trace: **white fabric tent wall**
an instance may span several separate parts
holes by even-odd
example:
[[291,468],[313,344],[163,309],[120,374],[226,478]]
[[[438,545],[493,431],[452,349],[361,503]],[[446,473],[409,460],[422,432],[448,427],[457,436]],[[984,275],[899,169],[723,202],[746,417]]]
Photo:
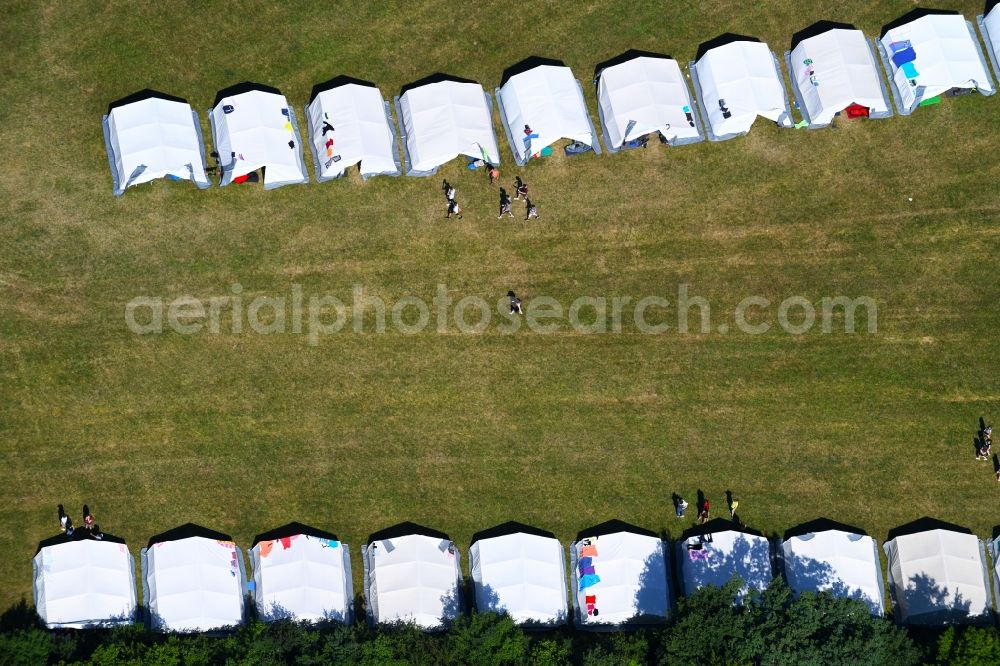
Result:
[[406,156],[406,175],[411,176],[432,176],[440,166],[461,155],[483,160],[497,166],[500,162],[499,151],[494,132],[490,98],[479,83],[448,80],[442,80],[411,88],[394,99]]
[[442,629],[462,612],[460,554],[452,541],[418,534],[413,534],[371,543],[363,548],[365,576],[366,607],[370,624],[412,623],[424,630],[433,631]]
[[283,95],[263,90],[250,90],[222,98],[210,113],[214,145],[222,163],[223,173],[220,185],[225,186],[238,177],[263,168],[265,189],[273,189],[284,185],[306,183],[308,178],[303,158],[301,141],[294,111]]
[[[791,51],[786,52],[785,57],[797,102],[811,129],[830,126],[836,114],[852,104],[859,104],[869,108],[869,117],[875,119],[891,117],[893,113],[889,97],[884,87],[872,45],[862,31],[836,28],[803,40]],[[807,66],[805,61],[813,61]]]
[[141,550],[141,556],[144,599],[150,627],[158,631],[189,632],[208,632],[244,623],[245,604],[245,577],[242,553],[234,543],[196,536],[176,540],[159,542]]
[[[747,134],[758,116],[764,117],[786,128],[792,127],[791,114],[778,61],[767,45],[759,42],[738,40],[710,49],[699,60],[689,63],[689,68],[709,139],[716,142]],[[723,100],[731,115],[728,119],[718,103]]]
[[[347,83],[321,92],[305,107],[315,172],[318,181],[323,182],[343,176],[348,167],[358,165],[363,180],[378,175],[400,176],[401,167],[392,126],[390,108],[377,87]],[[333,132],[323,133],[324,121],[334,128]],[[333,145],[327,148],[327,141],[333,141]]]
[[120,197],[128,187],[167,177],[192,181],[201,189],[209,188],[210,182],[205,171],[205,153],[198,116],[186,102],[152,96],[113,108],[102,120],[106,149],[113,180],[113,193]]
[[[574,606],[574,624],[581,629],[605,631],[627,627],[663,623],[669,611],[671,594],[667,566],[666,546],[663,541],[653,536],[623,531],[580,540],[571,544],[572,593]],[[597,615],[589,613],[587,596],[596,596]],[[594,574],[581,574],[580,569],[589,558]],[[586,578],[591,575],[597,578]]]
[[[723,587],[737,575],[742,581],[741,598],[751,591],[763,591],[772,579],[769,542],[765,537],[732,530],[715,531],[704,537],[693,537],[676,543],[677,557],[680,564],[684,593],[688,595],[705,586]],[[687,546],[701,544],[700,549],[690,550]]]
[[124,543],[86,539],[82,539],[42,547],[33,560],[34,596],[35,607],[40,617],[48,628],[82,628],[135,622],[137,606],[134,559]]
[[564,624],[568,616],[566,571],[563,547],[557,539],[521,533],[477,540],[470,548],[470,568],[474,586],[477,609],[481,612],[507,613],[518,625],[554,627]]
[[996,4],[984,15],[978,15],[977,21],[985,43],[987,52],[991,61],[993,68],[995,74],[1000,78],[1000,4]]
[[881,568],[877,545],[873,537],[831,529],[793,537],[783,541],[782,546],[784,572],[790,586],[796,594],[808,591],[829,591],[836,596],[858,599],[868,605],[873,615],[880,616],[885,613]]
[[995,608],[1000,612],[1000,536],[992,539],[989,543],[989,550],[993,565],[992,570],[994,601]]
[[942,529],[931,530],[900,536],[885,543],[883,547],[888,559],[889,584],[895,618],[900,624],[933,625],[964,623],[985,623],[990,621],[990,597],[983,544],[973,535]]
[[[929,14],[889,30],[879,39],[879,49],[899,112],[903,115],[910,115],[923,100],[935,97],[954,88],[976,90],[986,96],[994,94],[995,88],[972,24],[959,14]],[[909,79],[906,70],[892,62],[893,43],[909,42],[917,56],[912,63],[918,75]]]
[[630,60],[605,68],[599,73],[598,88],[599,113],[604,134],[606,148],[613,153],[619,151],[625,143],[654,132],[659,132],[670,145],[683,145],[703,140],[692,98],[679,65],[674,59],[662,57],[638,56]]
[[[571,68],[564,66],[540,65],[514,75],[495,91],[505,132],[517,164],[523,166],[534,154],[562,139],[579,142],[591,147],[600,155],[601,150],[597,135],[589,116],[581,85],[574,77]],[[526,138],[524,127],[530,126],[533,138]]]
[[249,551],[254,585],[253,596],[259,616],[266,622],[285,618],[311,622],[327,620],[349,623],[353,621],[353,588],[349,550],[349,546],[341,542],[309,535],[300,534],[258,543]]

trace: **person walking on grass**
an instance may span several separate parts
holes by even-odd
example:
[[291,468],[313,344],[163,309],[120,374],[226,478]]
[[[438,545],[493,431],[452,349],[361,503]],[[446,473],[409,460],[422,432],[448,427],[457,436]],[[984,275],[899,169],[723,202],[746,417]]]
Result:
[[731,502],[730,505],[731,518],[734,519],[736,518],[737,511],[739,504],[739,500],[734,498]]
[[489,184],[492,185],[498,183],[500,176],[499,170],[496,165],[491,165],[488,172],[489,178]]
[[455,199],[449,198],[447,206],[446,219],[450,219],[452,215],[456,215],[460,220],[463,219],[462,210]]
[[710,514],[710,502],[706,497],[699,508],[698,519],[699,524],[704,524],[709,520]]
[[528,192],[528,188],[527,184],[523,182],[519,175],[515,181],[515,195],[514,200],[519,200],[523,197],[527,201]]
[[63,505],[59,503],[58,508],[58,515],[60,524],[60,528],[61,532],[66,532],[69,519],[66,513],[65,513]]
[[445,179],[442,183],[442,190],[447,200],[455,199],[456,191],[454,187]]
[[675,510],[675,514],[678,519],[681,519],[685,517],[685,511],[690,504],[679,495],[674,493],[672,498]]
[[530,199],[526,199],[526,216],[525,221],[538,217],[538,213],[537,208]]
[[499,212],[498,219],[501,219],[504,215],[508,215],[510,218],[514,218],[511,208],[511,200],[508,194],[504,188],[500,188],[500,193]]
[[513,290],[509,290],[507,295],[508,295],[510,305],[509,314],[522,314],[522,309],[521,300],[518,298]]

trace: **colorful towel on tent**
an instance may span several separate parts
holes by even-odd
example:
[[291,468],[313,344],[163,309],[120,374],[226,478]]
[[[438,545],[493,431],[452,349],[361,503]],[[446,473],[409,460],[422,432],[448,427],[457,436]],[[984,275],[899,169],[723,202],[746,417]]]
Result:
[[582,576],[579,580],[579,588],[581,591],[585,589],[593,586],[599,583],[601,580],[599,576],[595,574],[590,574]]
[[578,562],[578,566],[581,571],[585,568],[590,568],[593,563],[593,558],[589,556],[585,556],[580,558]]
[[902,67],[906,63],[910,63],[916,60],[916,53],[914,49],[910,48],[906,48],[895,52],[894,52],[891,58],[893,63],[898,67]]
[[598,556],[598,552],[595,545],[588,544],[582,547],[579,553],[581,557],[594,557]]

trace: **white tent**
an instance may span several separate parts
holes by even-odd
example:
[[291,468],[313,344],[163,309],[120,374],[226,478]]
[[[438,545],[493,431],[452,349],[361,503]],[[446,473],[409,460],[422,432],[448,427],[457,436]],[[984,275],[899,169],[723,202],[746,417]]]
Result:
[[399,175],[401,171],[391,119],[390,107],[374,84],[341,77],[319,87],[315,90],[310,104],[305,107],[315,172],[319,182],[324,182],[344,175],[348,167],[358,165],[363,180],[376,175]]
[[116,196],[122,195],[126,188],[164,177],[176,180],[189,180],[202,189],[211,186],[205,171],[205,157],[200,122],[197,115],[185,100],[150,91],[144,91],[111,105],[102,122],[106,149],[113,180],[113,191]]
[[434,174],[440,166],[461,155],[495,165],[500,164],[499,151],[493,127],[492,102],[479,83],[441,76],[434,76],[406,87],[395,100],[407,162],[407,176],[426,176]]
[[476,606],[480,612],[506,613],[519,625],[550,627],[564,624],[568,616],[565,556],[562,545],[551,535],[527,527],[528,531],[513,531],[475,538],[470,549],[470,566],[475,592]]
[[931,528],[915,531],[905,528],[890,533],[890,540],[883,545],[888,560],[889,584],[897,623],[913,625],[936,625],[962,623],[986,623],[990,621],[990,604],[988,579],[983,545],[976,536],[960,528]]
[[582,532],[571,546],[572,590],[574,604],[575,624],[580,629],[611,630],[623,627],[663,623],[669,611],[671,595],[670,591],[665,543],[653,533],[615,521]]
[[986,13],[977,17],[979,27],[987,47],[987,52],[992,63],[995,72],[1000,78],[1000,9],[997,8],[1000,4],[997,0],[992,0],[987,6]]
[[752,38],[724,35],[701,46],[696,60],[688,64],[710,141],[721,141],[748,133],[757,116],[764,117],[786,128],[792,127],[791,114],[778,61],[768,46]]
[[908,115],[923,101],[953,90],[976,90],[985,95],[993,95],[995,89],[972,24],[956,12],[945,12],[941,10],[915,10],[885,27],[879,43],[879,49],[891,82],[894,98],[901,114]]
[[738,530],[732,522],[721,519],[716,519],[687,532],[685,537],[677,543],[677,555],[682,574],[684,594],[689,594],[707,585],[722,587],[737,576],[743,583],[741,597],[752,591],[763,591],[772,579],[770,555],[770,545],[767,539],[755,532]]
[[304,183],[308,181],[297,122],[294,110],[279,90],[254,84],[243,84],[220,92],[215,105],[210,112],[210,117],[215,148],[220,157],[223,173],[220,184],[224,186],[243,176],[259,169],[264,169],[264,188],[271,189],[290,184]]
[[820,23],[814,26],[815,30],[804,31],[809,35],[793,40],[792,48],[785,55],[796,99],[810,128],[826,127],[832,123],[835,115],[850,107],[865,107],[868,118],[886,118],[892,115],[891,103],[883,84],[873,47],[863,32],[845,24]]
[[412,623],[423,630],[441,630],[462,612],[460,555],[454,543],[443,534],[408,524],[373,536],[363,550],[365,578],[366,607],[370,624]]
[[828,591],[839,597],[854,598],[867,604],[874,616],[882,616],[885,612],[882,575],[877,545],[873,537],[837,529],[822,529],[787,538],[782,544],[783,566],[786,578],[793,591],[797,594],[808,591]]
[[349,623],[353,621],[353,588],[348,544],[340,543],[336,536],[299,524],[294,523],[277,530],[258,536],[249,552],[253,578],[253,595],[258,614],[263,621],[286,619],[306,621],[334,620]]
[[143,593],[148,622],[155,631],[206,632],[241,624],[244,620],[246,582],[242,553],[229,536],[189,524],[152,538],[148,547],[141,550]]
[[33,561],[34,601],[38,615],[48,628],[82,628],[135,622],[137,606],[134,561],[124,542],[107,534],[102,540],[68,537],[62,535],[42,543]]
[[496,92],[504,129],[518,165],[523,165],[532,157],[561,139],[567,139],[582,145],[582,152],[589,148],[600,154],[600,145],[588,112],[580,83],[576,80],[570,68],[557,61],[530,59],[511,68]]
[[599,69],[597,87],[600,117],[607,149],[616,153],[624,144],[656,131],[669,145],[681,145],[697,142],[703,139],[690,93],[677,61],[671,58],[650,54],[628,55],[621,61]]

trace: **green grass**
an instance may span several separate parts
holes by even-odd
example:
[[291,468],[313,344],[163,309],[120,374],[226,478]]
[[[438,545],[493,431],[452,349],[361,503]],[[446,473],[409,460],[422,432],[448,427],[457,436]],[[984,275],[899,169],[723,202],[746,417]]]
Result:
[[[926,514],[967,525],[984,537],[1000,519],[991,469],[973,460],[971,442],[979,415],[998,417],[1000,402],[997,263],[1000,100],[973,95],[900,117],[815,132],[780,131],[761,121],[746,138],[724,143],[550,160],[517,171],[500,132],[505,182],[519,172],[529,181],[543,218],[529,225],[495,221],[495,192],[456,162],[431,179],[359,179],[266,191],[253,186],[198,191],[189,185],[158,182],[114,199],[99,124],[108,102],[147,86],[185,97],[204,115],[217,90],[248,78],[279,87],[300,110],[313,84],[341,73],[374,80],[389,97],[403,84],[439,70],[479,80],[492,91],[505,67],[531,54],[563,58],[581,80],[596,121],[592,66],[629,48],[668,52],[686,63],[699,42],[726,31],[757,35],[781,53],[793,32],[820,18],[853,22],[870,33],[912,7],[910,2],[847,2],[832,10],[777,0],[741,9],[730,3],[532,3],[516,8],[500,4],[397,3],[394,7],[163,5],[6,2],[0,24],[4,172],[0,182],[0,485],[8,525],[0,534],[0,608],[31,592],[30,561],[38,541],[54,533],[56,504],[63,501],[79,521],[79,505],[88,501],[105,530],[125,537],[136,553],[151,535],[189,520],[232,533],[243,547],[258,533],[295,519],[335,531],[356,550],[370,532],[405,519],[446,530],[465,550],[471,533],[509,519],[538,524],[568,540],[580,529],[614,516],[676,536],[683,526],[670,513],[669,494],[703,489],[719,508],[726,488],[739,495],[744,521],[769,533],[821,515],[862,526],[881,539],[889,528]],[[570,303],[577,295],[674,297],[679,282],[711,301],[719,324],[744,296],[872,296],[879,304],[878,334],[639,335],[629,326],[619,335],[540,334],[337,334],[314,347],[298,335],[134,336],[124,327],[123,306],[136,295],[220,297],[237,281],[252,295],[287,295],[295,282],[308,294],[329,292],[347,299],[356,283],[392,302],[406,294],[432,298],[437,284],[494,301],[509,289]],[[443,221],[439,177],[456,184],[467,212],[463,221]],[[972,19],[980,4],[953,4]]]

